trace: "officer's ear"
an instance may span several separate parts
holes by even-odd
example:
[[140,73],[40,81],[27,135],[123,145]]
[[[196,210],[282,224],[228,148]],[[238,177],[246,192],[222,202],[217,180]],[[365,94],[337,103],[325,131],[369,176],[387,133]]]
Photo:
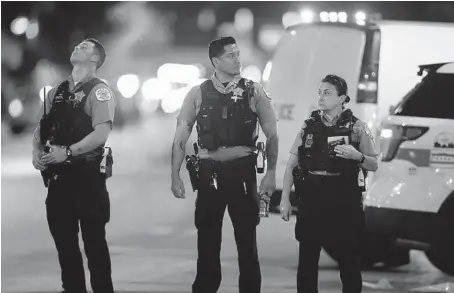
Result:
[[346,97],[346,95],[343,95],[339,96],[341,104],[345,104],[346,102],[347,95]]
[[212,60],[213,65],[215,66],[219,65],[220,61],[217,57],[213,57]]

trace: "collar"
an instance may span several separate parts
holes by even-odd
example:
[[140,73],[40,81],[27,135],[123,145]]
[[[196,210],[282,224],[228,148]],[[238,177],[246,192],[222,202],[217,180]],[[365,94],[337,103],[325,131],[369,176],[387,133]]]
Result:
[[241,75],[237,75],[226,85],[228,86],[224,86],[221,81],[217,78],[215,74],[214,73],[211,77],[211,79],[215,88],[221,93],[224,94],[230,93],[235,88],[236,88],[238,83],[241,79],[242,78]]
[[340,113],[333,117],[331,117],[324,111],[320,111],[320,116],[323,122],[325,122],[330,125],[332,125],[336,124],[339,119],[343,113],[348,109],[344,108]]
[[81,85],[95,77],[95,74],[90,74],[92,75],[89,75],[76,84],[75,83],[73,78],[71,74],[68,79],[70,91],[74,91],[78,89]]

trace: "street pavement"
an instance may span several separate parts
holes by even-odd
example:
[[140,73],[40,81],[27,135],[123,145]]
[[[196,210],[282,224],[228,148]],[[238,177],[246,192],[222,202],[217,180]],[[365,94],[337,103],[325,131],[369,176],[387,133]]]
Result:
[[[183,200],[174,198],[170,190],[170,151],[175,125],[175,117],[154,117],[140,123],[116,130],[111,134],[108,144],[113,147],[114,161],[114,176],[107,181],[111,200],[111,220],[107,227],[107,237],[111,252],[114,284],[116,291],[175,293],[190,292],[196,266],[196,231],[193,224],[195,196],[191,189],[186,170],[183,165],[181,174],[185,183],[187,198]],[[55,247],[47,226],[44,203],[46,192],[39,174],[31,165],[31,134],[17,138],[11,138],[2,142],[1,230],[1,278],[2,292],[60,292],[60,272]],[[278,215],[272,215],[268,218],[263,219],[258,227],[258,247],[263,279],[262,283],[263,293],[285,293],[296,292],[297,243],[294,237],[294,217],[289,223],[282,221]],[[385,292],[406,292],[419,287],[450,282],[454,282],[454,278],[443,274],[433,267],[421,252],[411,251],[411,264],[392,270],[363,271],[364,291]],[[238,275],[237,254],[231,222],[226,213],[224,221],[222,251],[221,255],[223,278],[219,292],[226,293],[237,292]],[[320,292],[341,292],[338,267],[325,253],[321,255],[319,280]],[[89,276],[86,268],[88,285]]]

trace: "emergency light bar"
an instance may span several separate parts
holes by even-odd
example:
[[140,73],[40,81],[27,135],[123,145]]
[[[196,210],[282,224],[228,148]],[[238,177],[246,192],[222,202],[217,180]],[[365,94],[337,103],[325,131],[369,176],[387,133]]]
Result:
[[313,16],[317,15],[311,10],[307,9],[303,9],[299,14],[295,12],[291,11],[287,12],[283,15],[282,21],[285,28],[296,25],[304,23],[315,23],[319,22],[328,23],[356,23],[357,25],[364,26],[367,24],[373,24],[382,19],[381,14],[377,13],[372,14],[368,15],[364,12],[360,11],[357,12],[353,15],[343,11],[339,12],[333,11],[321,11],[318,18]]

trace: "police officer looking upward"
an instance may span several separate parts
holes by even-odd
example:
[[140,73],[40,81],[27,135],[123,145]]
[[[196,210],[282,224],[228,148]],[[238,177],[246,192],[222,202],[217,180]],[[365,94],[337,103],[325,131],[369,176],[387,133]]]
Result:
[[193,87],[185,99],[178,117],[176,132],[172,148],[172,192],[176,198],[185,198],[185,189],[179,173],[185,153],[185,145],[192,131],[193,125],[197,121],[198,143],[201,149],[199,155],[201,161],[199,175],[200,179],[195,212],[195,224],[198,231],[198,250],[197,273],[192,289],[192,293],[216,293],[222,280],[220,257],[223,217],[227,206],[234,229],[234,233],[239,255],[239,293],[258,293],[261,289],[261,275],[257,251],[256,232],[259,211],[255,169],[256,162],[255,145],[258,134],[258,120],[267,138],[266,151],[268,161],[266,174],[261,183],[259,194],[271,195],[275,188],[275,170],[278,151],[277,119],[269,97],[260,84],[255,83],[240,76],[241,63],[239,49],[234,38],[226,37],[212,41],[209,46],[209,57],[215,69],[214,75],[199,86]]
[[43,171],[45,183],[48,188],[46,207],[48,224],[57,249],[64,292],[87,293],[82,257],[79,247],[78,231],[80,226],[89,268],[91,285],[93,292],[114,292],[111,277],[111,262],[106,237],[105,227],[110,218],[110,209],[109,196],[106,187],[106,173],[100,171],[105,158],[104,145],[113,126],[115,104],[112,92],[106,84],[95,77],[95,73],[104,62],[106,55],[103,46],[95,39],[86,39],[75,47],[70,58],[73,68],[71,76],[66,80],[53,88],[46,97],[46,118],[42,119],[34,134],[33,145],[33,164],[36,169]]
[[344,79],[335,75],[327,75],[320,84],[318,95],[319,110],[312,112],[311,117],[305,121],[294,142],[284,177],[281,205],[281,217],[288,222],[291,212],[291,206],[289,198],[291,188],[294,183],[296,195],[299,200],[297,220],[295,230],[296,238],[299,242],[299,260],[297,276],[297,292],[302,293],[318,293],[318,266],[321,246],[337,255],[344,293],[359,293],[362,289],[362,280],[359,262],[359,242],[364,224],[364,217],[362,207],[362,185],[357,179],[364,175],[365,170],[376,171],[378,154],[372,134],[366,124],[354,116],[350,109],[344,108],[344,103],[348,103],[350,99],[347,93],[347,85]]

